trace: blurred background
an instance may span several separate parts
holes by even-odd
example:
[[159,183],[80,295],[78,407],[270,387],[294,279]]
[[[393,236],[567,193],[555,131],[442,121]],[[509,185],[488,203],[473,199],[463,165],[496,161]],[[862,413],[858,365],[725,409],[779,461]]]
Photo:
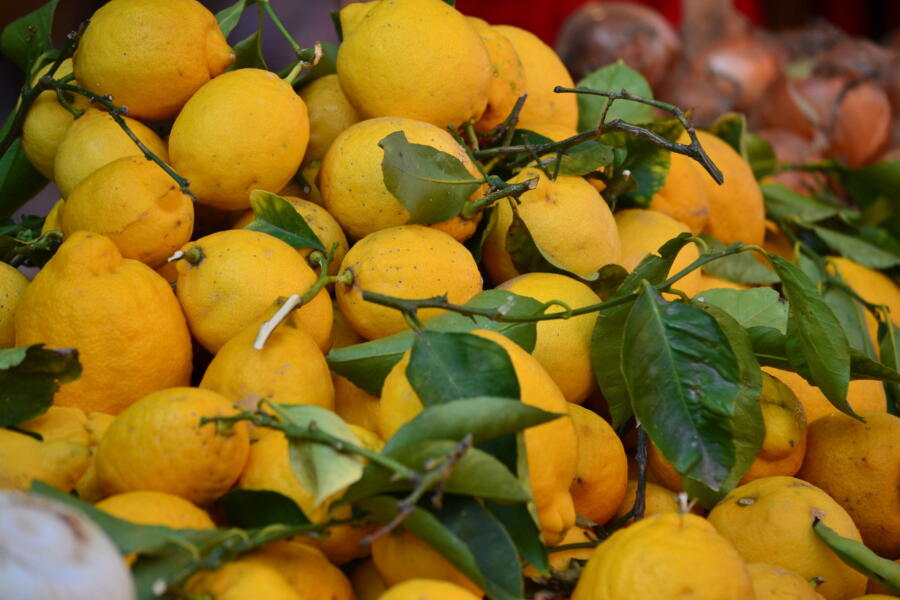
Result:
[[[729,110],[747,113],[749,123],[774,145],[780,160],[802,162],[832,155],[854,166],[900,155],[900,72],[900,0],[643,0],[611,2],[579,0],[457,0],[457,8],[465,14],[480,17],[492,24],[512,24],[531,31],[557,50],[576,82],[586,74],[621,58],[648,79],[656,97],[691,110],[696,124],[707,125]],[[318,41],[338,42],[330,15],[349,0],[269,0],[301,45],[310,46]],[[60,48],[66,35],[102,4],[105,0],[59,0],[52,36]],[[21,71],[4,57],[0,57],[0,110],[4,116],[14,108],[22,81]],[[291,62],[291,49],[267,19],[263,37],[264,53],[271,68],[278,69]],[[0,1],[0,28],[44,4],[44,0]],[[249,9],[229,39],[232,44],[250,35],[257,27],[256,9]],[[43,214],[57,197],[52,184],[23,211]],[[214,13],[232,4],[234,0],[200,0]],[[852,135],[855,140],[849,148],[835,147],[835,139]]]

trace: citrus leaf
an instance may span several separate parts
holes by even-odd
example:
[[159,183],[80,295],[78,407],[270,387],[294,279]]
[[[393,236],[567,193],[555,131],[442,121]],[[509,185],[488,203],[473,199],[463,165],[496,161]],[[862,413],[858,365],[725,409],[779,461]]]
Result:
[[[450,530],[435,515],[420,507],[415,507],[403,522],[403,526],[428,544],[482,589],[486,586],[486,581],[471,550],[466,543]],[[387,524],[398,515],[397,499],[390,496],[377,496],[359,501],[354,505],[360,510],[368,514],[378,522]]]
[[317,64],[297,77],[293,82],[293,86],[297,89],[307,85],[320,78],[337,72],[336,65],[338,49],[338,44],[330,42],[319,42],[322,48],[322,56]]
[[273,524],[302,525],[311,523],[293,499],[271,490],[263,490],[235,488],[217,501],[216,506],[222,510],[226,522],[234,526],[244,528],[266,527]]
[[25,155],[20,139],[16,139],[0,158],[0,219],[5,219],[10,217],[22,206],[46,186],[48,182],[34,167]]
[[216,13],[216,20],[224,36],[227,38],[237,25],[245,9],[250,6],[256,3],[256,0],[238,0],[236,3]]
[[[635,137],[623,132],[614,132],[602,136],[601,141],[623,152],[624,158],[614,164],[612,180],[608,182],[608,190],[622,185],[621,178],[628,178],[636,188],[625,192],[621,195],[635,206],[646,208],[651,204],[652,198],[664,185],[667,178],[671,162],[671,152],[646,139]],[[670,141],[677,140],[684,128],[676,118],[649,123],[642,126]]]
[[[407,330],[387,337],[342,348],[332,349],[327,356],[329,367],[372,395],[379,397],[384,379],[392,368],[412,346],[415,335],[412,331]],[[451,312],[447,312],[428,320],[425,324],[425,330],[466,332],[475,329],[486,329],[498,331],[530,352],[534,348],[536,332],[535,324],[531,322],[513,324],[479,316],[472,318]],[[543,304],[531,298],[500,290],[489,290],[479,293],[464,305],[481,309],[490,309],[509,316],[533,316],[541,313]]]
[[778,161],[773,148],[770,143],[761,136],[748,130],[745,134],[745,141],[747,152],[746,158],[755,177],[758,181],[773,174]]
[[257,29],[256,31],[244,39],[236,43],[233,48],[235,56],[235,60],[229,70],[241,69],[245,68],[268,69],[266,61],[263,55],[262,44],[262,29]]
[[[331,496],[362,478],[364,465],[358,457],[340,452],[330,445],[326,444],[289,438],[289,456],[292,469],[299,482],[313,498],[314,507],[318,507]],[[283,422],[305,429],[315,428],[359,447],[360,442],[346,423],[335,413],[327,409],[312,405],[290,405],[271,403],[269,404]]]
[[[895,371],[900,370],[900,335],[900,328],[891,322],[889,326],[891,327],[892,331],[888,330],[887,325],[883,322],[879,322],[878,330],[879,342],[879,350],[881,362],[889,368]],[[888,412],[895,415],[900,416],[900,382],[885,382],[885,389],[888,401]]]
[[735,463],[733,407],[738,397],[743,391],[741,368],[728,340],[714,318],[702,309],[687,304],[668,302],[645,281],[625,324],[621,365],[635,414],[653,442],[680,474],[705,484],[714,491],[721,490]]
[[839,208],[832,206],[810,196],[801,194],[782,184],[773,182],[760,185],[764,197],[767,216],[778,222],[782,222],[795,219],[807,223],[814,223],[834,216],[840,212]]
[[748,158],[746,138],[747,129],[746,118],[743,114],[735,113],[726,113],[717,119],[710,128],[711,133],[723,140],[729,145],[740,155],[746,160]]
[[76,380],[80,376],[82,368],[78,359],[78,351],[69,349],[53,350],[44,348],[42,343],[30,346],[5,349],[0,349],[0,428],[18,425],[41,415],[51,406],[54,395],[60,385]]
[[485,580],[484,591],[492,600],[519,600],[524,597],[523,579],[515,545],[503,525],[487,510],[479,503],[471,498],[447,496],[439,509],[434,510],[434,514],[441,523],[467,546]]
[[[634,95],[652,99],[652,91],[649,84],[642,75],[619,60],[587,75],[577,83],[577,87],[606,92],[618,92],[625,90]],[[594,130],[598,125],[602,114],[610,99],[604,97],[585,94],[577,94],[579,118],[578,131]],[[606,122],[619,119],[633,123],[646,123],[653,119],[653,110],[651,106],[641,103],[625,100],[615,100],[606,115]]]
[[850,374],[850,347],[841,325],[814,285],[799,267],[775,254],[767,256],[782,281],[782,291],[789,303],[789,310],[786,345],[787,356],[793,362],[802,362],[808,366],[811,378],[835,407],[851,416],[857,416],[846,399]]
[[896,200],[898,191],[900,187],[900,159],[878,162],[859,169],[849,169],[842,166],[841,173],[842,179],[847,183],[860,182],[886,195],[890,198]]
[[765,434],[765,428],[761,411],[760,398],[763,385],[760,366],[754,354],[751,339],[742,323],[725,311],[715,306],[704,304],[699,306],[713,317],[727,340],[736,359],[740,372],[740,390],[734,400],[731,417],[732,440],[735,450],[735,461],[728,476],[724,481],[720,490],[715,491],[700,482],[687,478],[682,478],[683,487],[691,497],[697,498],[704,507],[711,508],[729,492],[737,486],[740,480],[750,468],[761,448]]
[[864,574],[872,580],[888,588],[892,593],[900,594],[900,564],[878,556],[861,542],[841,536],[835,531],[829,527],[819,517],[814,517],[812,526],[814,531],[828,546],[834,552],[849,566]]
[[382,169],[385,186],[410,213],[409,224],[429,224],[442,222],[458,216],[466,200],[482,185],[482,181],[475,179],[460,160],[453,156],[430,146],[409,143],[404,132],[396,131],[383,138],[378,144],[384,151]]
[[[703,271],[710,275],[733,282],[751,285],[770,285],[778,282],[779,278],[773,270],[754,258],[750,252],[742,252],[720,258],[703,266]],[[726,248],[725,244],[708,234],[704,233],[700,236],[708,245],[710,252],[718,252]]]
[[516,547],[521,558],[537,570],[542,575],[550,573],[550,566],[546,547],[541,540],[541,531],[528,507],[521,504],[501,504],[487,501],[483,504],[505,528]]
[[841,255],[867,267],[875,269],[887,269],[900,264],[900,256],[869,243],[858,237],[844,234],[821,226],[814,226],[810,228],[834,251]]
[[614,159],[614,154],[612,148],[595,140],[589,140],[580,143],[568,149],[561,155],[559,173],[561,175],[584,176],[612,163]]
[[59,0],[51,0],[39,8],[16,20],[5,27],[0,34],[0,51],[24,71],[28,71],[29,63],[42,53],[54,49],[50,36],[55,11]]
[[740,326],[747,328],[758,326],[771,327],[783,333],[786,331],[788,311],[787,305],[776,291],[770,288],[754,288],[746,290],[723,289],[705,290],[696,295],[693,299],[704,304],[715,306],[724,311],[737,321]]
[[423,331],[417,332],[406,373],[411,385],[425,406],[478,396],[487,396],[519,398],[519,386],[512,363],[506,350],[496,342],[469,333]]
[[846,336],[851,348],[856,350],[874,360],[878,359],[874,346],[869,334],[868,326],[866,322],[866,308],[849,293],[838,286],[828,286],[823,293],[823,298],[838,320]]
[[287,243],[295,248],[307,247],[322,251],[327,250],[299,212],[286,200],[276,194],[262,190],[254,190],[250,195],[250,202],[255,218],[244,228],[251,230],[269,234]]

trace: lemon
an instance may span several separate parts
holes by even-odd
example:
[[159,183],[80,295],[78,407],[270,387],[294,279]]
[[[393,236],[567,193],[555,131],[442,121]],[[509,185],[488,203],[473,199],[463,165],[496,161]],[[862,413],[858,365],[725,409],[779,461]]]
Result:
[[193,597],[200,598],[211,598],[215,600],[245,600],[251,598],[258,600],[301,600],[301,598],[290,584],[278,570],[260,561],[249,558],[243,558],[226,564],[212,571],[202,571],[192,577],[185,587],[185,591]]
[[111,496],[97,503],[95,507],[118,518],[134,523],[148,525],[158,525],[178,529],[207,529],[214,528],[215,524],[206,512],[183,498],[168,493],[155,491],[132,491]]
[[14,318],[17,307],[29,282],[27,278],[17,269],[0,261],[0,348],[7,348],[15,345],[15,337]]
[[483,20],[473,17],[467,17],[481,38],[488,52],[491,64],[491,79],[486,110],[474,126],[478,131],[487,131],[503,122],[511,112],[520,95],[524,94],[526,86],[524,66],[511,42]]
[[693,235],[699,235],[708,221],[710,208],[705,179],[710,177],[695,160],[685,155],[672,152],[671,163],[663,187],[653,195],[649,208],[667,215],[687,226]]
[[304,163],[322,159],[333,141],[341,132],[360,120],[359,115],[343,93],[337,74],[331,74],[317,79],[300,90],[299,95],[307,105],[310,127],[309,143],[303,159]]

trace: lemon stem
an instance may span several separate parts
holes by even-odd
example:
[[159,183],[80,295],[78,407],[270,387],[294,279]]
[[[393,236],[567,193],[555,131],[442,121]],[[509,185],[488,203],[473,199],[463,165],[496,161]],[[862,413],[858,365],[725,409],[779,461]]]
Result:
[[463,219],[471,219],[480,212],[500,199],[511,196],[517,198],[522,194],[537,187],[538,182],[538,178],[532,178],[527,181],[513,184],[503,184],[479,199],[465,204],[460,214]]

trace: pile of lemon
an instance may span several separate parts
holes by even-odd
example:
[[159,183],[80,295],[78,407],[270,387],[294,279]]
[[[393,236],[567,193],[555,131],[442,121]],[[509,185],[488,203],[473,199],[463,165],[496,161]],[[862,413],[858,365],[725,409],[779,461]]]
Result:
[[[501,124],[522,94],[528,94],[518,125],[558,141],[576,133],[576,96],[553,93],[553,87],[574,85],[556,53],[528,31],[467,18],[442,0],[383,0],[349,5],[339,13],[343,37],[335,74],[321,77],[298,91],[269,70],[231,67],[235,57],[212,14],[195,0],[111,0],[93,15],[73,57],[57,73],[127,109],[126,124],[147,148],[189,182],[188,191],[144,155],[107,112],[76,95],[77,120],[48,90],[37,99],[24,122],[22,145],[37,169],[55,181],[62,196],[44,226],[64,232],[62,247],[30,283],[18,271],[0,263],[0,348],[42,343],[52,348],[78,348],[84,374],[60,389],[49,412],[21,427],[42,439],[0,428],[0,488],[27,488],[36,479],[77,495],[114,515],[133,522],[196,529],[214,527],[218,517],[205,509],[233,488],[276,491],[294,500],[314,522],[349,514],[349,508],[317,507],[290,468],[287,439],[277,431],[200,424],[200,418],[231,415],[263,398],[333,409],[373,451],[423,408],[405,375],[408,354],[391,372],[378,399],[328,370],[328,349],[385,337],[409,327],[399,312],[362,300],[362,289],[414,300],[443,294],[462,304],[490,285],[545,302],[556,298],[575,308],[601,301],[582,280],[557,273],[519,273],[505,247],[512,209],[501,201],[479,265],[463,242],[474,233],[482,215],[427,226],[406,225],[411,215],[383,184],[380,141],[393,131],[454,156],[477,178],[478,167],[447,129],[470,122],[482,133]],[[810,514],[891,559],[900,558],[900,419],[886,413],[885,393],[878,382],[851,383],[850,403],[868,419],[865,424],[835,413],[820,391],[794,374],[769,370],[761,401],[766,430],[764,445],[743,482],[704,518],[677,500],[681,478],[653,447],[644,519],[621,529],[597,548],[551,553],[554,567],[564,571],[571,559],[589,559],[572,597],[576,600],[666,598],[850,600],[866,593],[867,578],[841,562],[810,528]],[[545,544],[560,545],[593,540],[590,531],[576,525],[576,515],[600,526],[629,512],[635,500],[634,439],[620,440],[607,421],[589,361],[595,314],[540,323],[532,355],[496,333],[478,333],[503,345],[511,357],[525,402],[569,416],[529,430],[525,435],[532,489]],[[747,163],[719,138],[701,132],[700,141],[726,176],[719,187],[690,159],[674,154],[666,182],[648,208],[612,212],[595,185],[576,175],[549,179],[540,169],[524,168],[513,180],[539,179],[517,209],[539,247],[572,273],[587,275],[612,262],[632,270],[645,255],[682,232],[709,232],[720,240],[785,248],[777,231],[766,228],[762,195]],[[218,599],[481,599],[480,588],[412,533],[399,529],[367,546],[358,543],[372,528],[340,524],[322,538],[284,540],[189,581],[186,592]],[[252,342],[280,298],[305,292],[318,277],[307,254],[272,236],[245,228],[254,189],[283,195],[336,255],[330,273],[352,272],[352,281],[324,289],[280,324],[261,351]],[[890,279],[847,260],[836,260],[846,281],[871,302],[890,305],[900,315],[900,292]],[[742,287],[695,271],[678,284],[689,296],[713,287]],[[678,255],[675,271],[698,257],[691,244]],[[167,139],[148,125],[171,121]]]

